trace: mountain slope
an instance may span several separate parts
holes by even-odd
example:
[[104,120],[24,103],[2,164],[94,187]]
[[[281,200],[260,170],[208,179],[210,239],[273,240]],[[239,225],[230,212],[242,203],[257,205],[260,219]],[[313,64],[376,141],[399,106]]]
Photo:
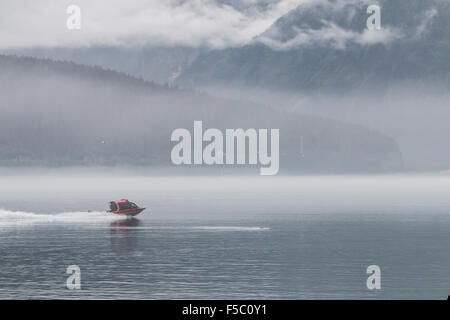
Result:
[[[317,117],[288,114],[258,105],[231,100],[222,99],[166,87],[143,81],[115,72],[67,63],[9,56],[0,56],[0,150],[0,165],[48,165],[53,166],[76,165],[120,165],[173,166],[170,160],[170,152],[173,146],[169,138],[175,128],[186,128],[192,131],[193,120],[203,120],[204,127],[227,128],[280,128],[280,172],[375,172],[397,170],[401,168],[401,155],[394,140],[377,132],[363,127]],[[304,158],[300,153],[300,136],[303,140]]]
[[381,30],[368,31],[366,27],[367,14],[365,9],[373,2],[350,0],[345,1],[314,1],[301,5],[276,21],[272,26],[252,43],[241,47],[206,52],[198,56],[184,71],[177,80],[178,84],[195,87],[239,87],[260,88],[309,92],[313,91],[340,92],[357,89],[387,89],[398,82],[415,82],[446,86],[450,83],[450,38],[450,2],[440,0],[425,1],[417,0],[384,0],[378,1],[381,7]]

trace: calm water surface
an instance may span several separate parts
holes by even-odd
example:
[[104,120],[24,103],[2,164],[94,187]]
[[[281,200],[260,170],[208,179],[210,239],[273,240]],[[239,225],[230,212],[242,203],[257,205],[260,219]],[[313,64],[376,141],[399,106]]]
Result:
[[[324,177],[280,177],[276,178],[246,177],[193,178],[106,175],[46,174],[39,175],[4,174],[1,178],[0,197],[0,299],[15,298],[171,299],[188,298],[209,299],[216,298],[253,299],[261,298],[280,299],[345,299],[349,298],[368,299],[444,299],[450,292],[450,178],[438,176]],[[135,219],[124,219],[103,212],[109,200],[125,197],[149,208]],[[371,291],[366,288],[366,267],[373,264],[381,266],[381,290]],[[77,264],[81,269],[81,290],[73,291],[66,289],[66,267]]]

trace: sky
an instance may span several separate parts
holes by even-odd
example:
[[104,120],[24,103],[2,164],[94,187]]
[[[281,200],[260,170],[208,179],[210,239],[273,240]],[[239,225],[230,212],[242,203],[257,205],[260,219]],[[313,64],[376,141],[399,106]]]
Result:
[[[326,10],[343,11],[348,10],[348,4],[362,4],[367,5],[378,2],[375,0],[175,0],[1,0],[0,5],[0,50],[16,50],[42,47],[47,48],[105,46],[171,46],[206,47],[219,49],[246,44],[252,41],[260,41],[276,50],[288,50],[295,47],[325,43],[330,44],[337,49],[344,49],[351,43],[366,45],[381,43],[386,44],[411,36],[407,31],[383,24],[383,27],[375,32],[369,30],[357,31],[343,28],[332,21],[322,21],[323,25],[320,29],[311,29],[309,25],[296,29],[296,36],[286,41],[280,41],[274,23],[279,18],[300,5],[309,6],[323,6]],[[434,7],[429,11],[421,13],[421,21],[414,31],[413,37],[422,36],[438,13]],[[75,4],[80,10],[80,30],[70,30],[67,26],[68,21],[73,21],[73,12],[67,9]],[[268,37],[266,30],[271,30]]]
[[[240,45],[249,41],[269,27],[275,20],[300,4],[312,0],[145,0],[12,0],[1,0],[0,5],[0,49],[20,49],[36,47],[80,47],[96,45],[170,45],[207,46],[217,48]],[[81,30],[68,30],[67,25],[68,14],[66,9],[71,5],[77,5],[81,10]]]

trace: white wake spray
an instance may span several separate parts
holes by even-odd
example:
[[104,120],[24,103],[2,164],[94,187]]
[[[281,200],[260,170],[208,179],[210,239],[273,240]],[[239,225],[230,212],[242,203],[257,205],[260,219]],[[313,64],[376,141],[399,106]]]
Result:
[[87,223],[107,221],[113,221],[123,217],[114,216],[104,211],[94,211],[64,212],[47,214],[21,211],[12,211],[4,209],[0,209],[0,226],[33,224],[38,223],[50,223],[54,222],[69,223]]

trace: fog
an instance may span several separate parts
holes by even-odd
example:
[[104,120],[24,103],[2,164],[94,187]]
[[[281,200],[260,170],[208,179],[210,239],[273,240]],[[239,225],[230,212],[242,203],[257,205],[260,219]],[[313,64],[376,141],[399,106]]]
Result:
[[286,111],[293,114],[304,114],[339,120],[348,123],[358,124],[382,133],[394,139],[397,143],[401,152],[405,170],[409,171],[434,172],[444,171],[450,169],[450,143],[448,138],[450,134],[450,110],[448,106],[450,95],[443,84],[433,84],[417,83],[398,83],[387,88],[383,86],[376,86],[360,90],[356,89],[340,92],[312,91],[308,93],[264,88],[246,87],[234,88],[213,86],[204,88],[204,91],[219,97],[239,97],[244,100],[250,101]]
[[429,171],[449,170],[450,166],[450,123],[449,94],[432,88],[419,88],[415,86],[393,87],[388,93],[351,94],[343,96],[321,96],[316,98],[301,100],[292,104],[292,110],[337,119],[370,127],[384,133],[396,140],[402,153],[406,170]]
[[[192,129],[193,120],[202,120],[207,128],[280,128],[280,173],[337,173],[438,172],[450,169],[448,90],[449,81],[448,56],[449,52],[448,38],[450,7],[447,1],[379,1],[382,12],[382,29],[372,33],[367,28],[367,1],[271,1],[201,1],[151,5],[154,1],[134,1],[120,8],[131,8],[146,3],[145,10],[134,10],[115,27],[95,31],[97,41],[73,42],[57,28],[46,40],[38,37],[18,36],[23,45],[2,44],[0,48],[11,53],[51,58],[46,60],[0,56],[0,110],[3,116],[0,122],[0,166],[108,166],[123,165],[173,167],[169,158],[171,146],[168,138],[175,128]],[[107,12],[99,11],[97,20],[105,27],[118,19],[105,22],[104,18],[123,14],[110,7]],[[209,172],[216,167],[191,167],[193,175]],[[110,37],[99,37],[119,26],[120,33]],[[255,172],[251,167],[232,168],[244,173]],[[88,16],[85,36],[94,31]],[[89,65],[83,67],[72,63],[54,62],[58,59]],[[385,37],[396,29],[401,37]],[[155,14],[160,18],[132,19]],[[42,28],[49,28],[55,20],[50,19]],[[48,14],[55,18],[57,9],[52,9]],[[225,174],[236,172],[226,167]],[[15,32],[10,20],[6,25]],[[129,28],[122,26],[131,19]],[[24,11],[33,10],[31,3]],[[223,174],[221,167],[215,174]],[[129,41],[130,36],[138,42]]]
[[[85,169],[35,169],[27,172],[15,169],[1,170],[0,201],[2,210],[10,212],[21,211],[40,214],[56,214],[72,212],[102,211],[106,210],[108,201],[122,198],[126,198],[148,208],[142,215],[148,218],[177,218],[200,219],[255,218],[282,219],[286,217],[306,218],[311,215],[318,215],[357,216],[363,219],[366,214],[372,217],[379,215],[401,215],[413,217],[417,214],[433,215],[440,214],[448,214],[450,183],[450,175],[388,175],[284,176],[270,177],[248,176],[196,177],[176,176],[163,177],[128,169],[96,173]],[[75,217],[90,219],[85,215]]]
[[[193,120],[203,120],[206,128],[281,128],[280,173],[298,172],[317,173],[405,171],[437,172],[449,169],[450,153],[448,138],[450,132],[448,103],[450,96],[443,86],[413,83],[405,83],[385,87],[337,92],[312,91],[307,93],[248,87],[235,88],[205,87],[201,91],[181,90],[144,81],[96,67],[83,67],[72,64],[43,60],[3,57],[1,80],[0,110],[2,114],[0,157],[2,165],[60,166],[89,165],[126,165],[149,166],[171,167],[177,172],[187,169],[193,174],[211,173],[216,167],[191,167],[175,168],[170,162],[170,151],[173,145],[170,141],[171,132],[178,127],[193,130]],[[241,172],[256,172],[256,168],[240,167]],[[212,173],[234,172],[226,167]]]
[[[284,110],[258,104],[237,100],[238,97],[223,99],[189,90],[182,90],[144,81],[119,73],[102,69],[46,60],[0,56],[0,64],[3,71],[0,76],[0,110],[3,116],[0,120],[0,164],[6,166],[103,166],[130,165],[178,168],[170,161],[170,152],[174,144],[170,140],[171,133],[178,128],[193,130],[194,119],[203,121],[205,128],[232,129],[239,128],[280,129],[280,173],[299,172],[337,173],[342,172],[386,172],[399,171],[403,169],[400,151],[395,140],[377,131],[361,126],[310,115],[288,113]],[[256,172],[255,166],[228,166],[224,171]],[[213,169],[219,174],[223,168],[216,166],[194,167],[188,167],[196,173]]]
[[[0,6],[0,20],[2,24],[0,31],[0,49],[40,47],[81,47],[93,45],[132,45],[150,43],[195,46],[226,47],[240,44],[248,41],[271,25],[275,20],[305,0],[264,0],[260,1],[232,0],[175,0],[169,1],[147,0],[130,0],[125,2],[114,0],[99,0],[95,2],[84,0],[79,0],[75,3],[66,0],[56,3],[52,0],[31,1],[17,0],[13,2],[1,1]],[[70,5],[77,5],[81,10],[82,33],[69,33],[66,27],[66,20],[71,16],[65,12]],[[26,27],[23,27],[20,21],[26,21]]]

